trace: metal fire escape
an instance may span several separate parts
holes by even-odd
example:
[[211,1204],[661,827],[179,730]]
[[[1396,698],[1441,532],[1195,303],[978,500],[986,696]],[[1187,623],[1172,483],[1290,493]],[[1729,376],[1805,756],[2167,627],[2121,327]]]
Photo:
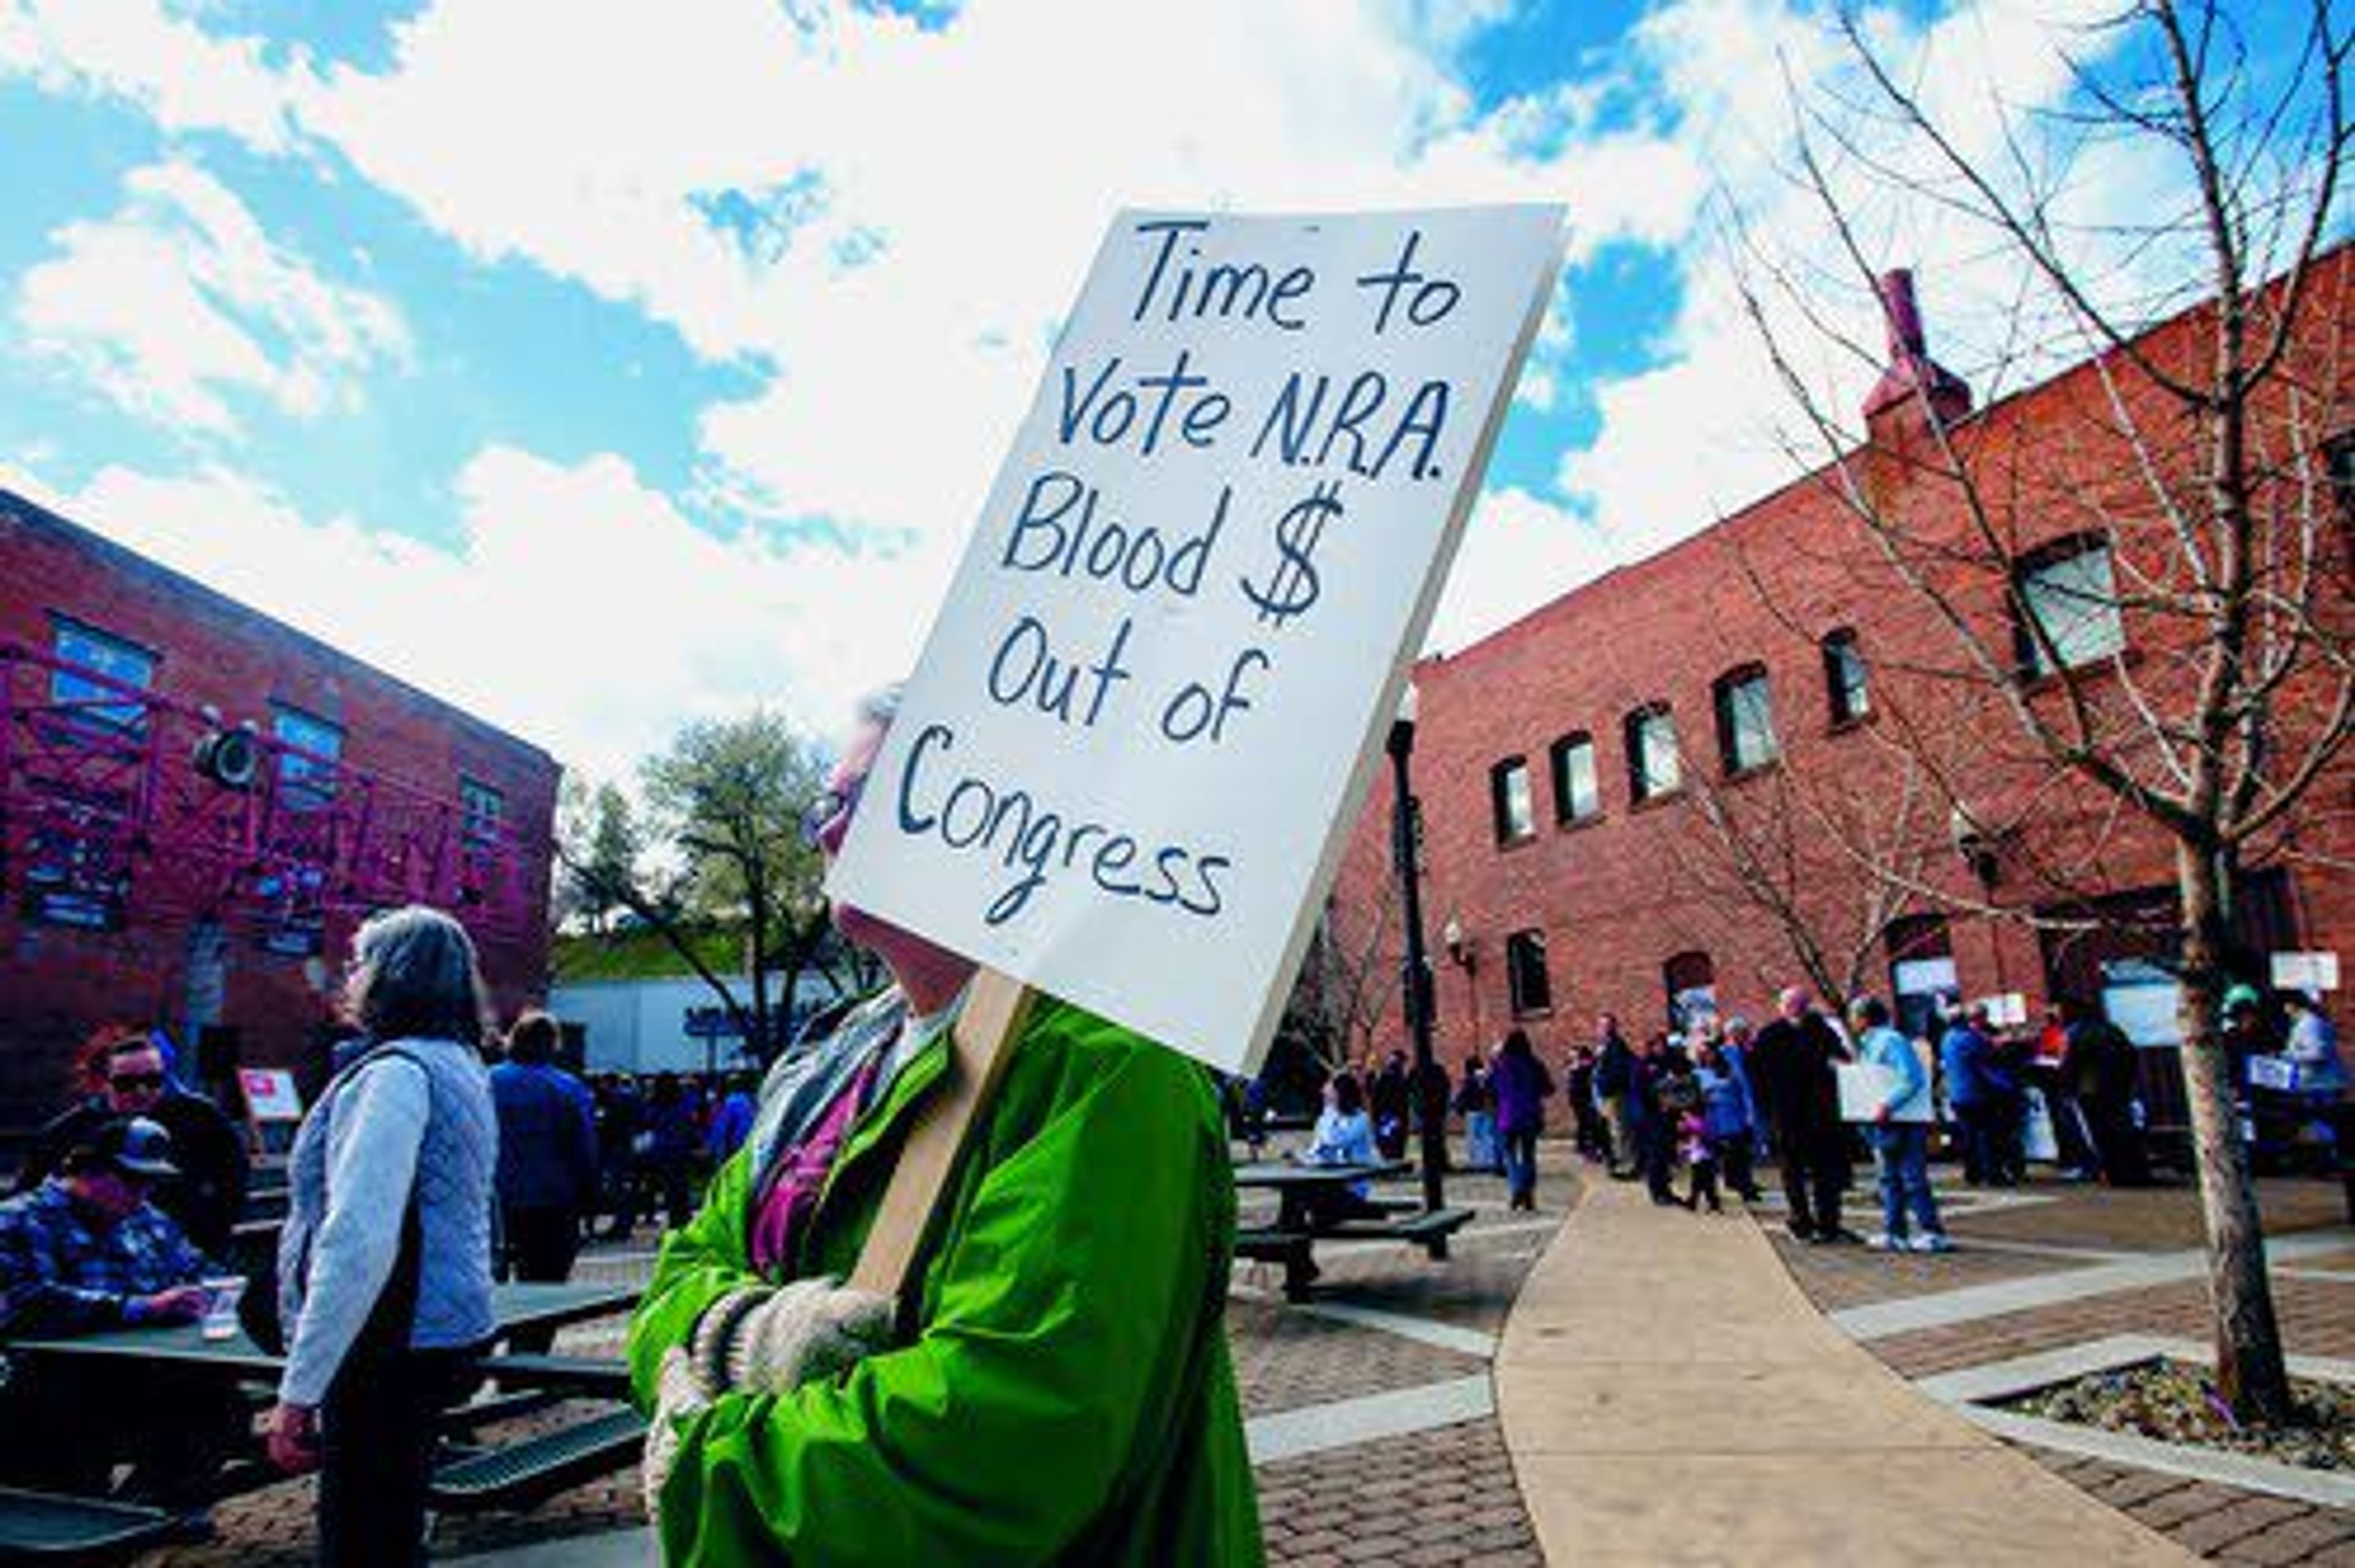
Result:
[[545,874],[546,847],[526,842],[487,799],[467,803],[454,784],[438,791],[365,771],[19,644],[0,641],[0,890],[28,921],[100,930],[206,919],[290,956],[320,953],[326,923],[414,901],[449,909],[481,937],[520,934],[538,902],[528,879]]

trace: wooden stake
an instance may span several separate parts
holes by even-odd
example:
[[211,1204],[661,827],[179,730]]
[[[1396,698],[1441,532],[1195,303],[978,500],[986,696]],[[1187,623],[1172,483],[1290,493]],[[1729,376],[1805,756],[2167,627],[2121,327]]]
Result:
[[958,1157],[1002,1077],[1038,994],[1026,983],[986,967],[975,976],[964,1005],[952,1032],[949,1069],[929,1110],[911,1127],[890,1181],[849,1284],[856,1288],[897,1297],[911,1284],[910,1276],[926,1231],[935,1221]]

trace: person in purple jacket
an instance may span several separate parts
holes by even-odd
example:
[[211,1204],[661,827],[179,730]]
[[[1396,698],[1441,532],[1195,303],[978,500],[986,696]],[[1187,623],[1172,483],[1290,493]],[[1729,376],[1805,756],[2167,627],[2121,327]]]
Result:
[[1495,1096],[1497,1131],[1503,1145],[1510,1210],[1531,1211],[1535,1209],[1536,1143],[1544,1126],[1544,1101],[1555,1091],[1552,1078],[1535,1053],[1525,1031],[1516,1027],[1507,1035],[1499,1050],[1490,1081]]

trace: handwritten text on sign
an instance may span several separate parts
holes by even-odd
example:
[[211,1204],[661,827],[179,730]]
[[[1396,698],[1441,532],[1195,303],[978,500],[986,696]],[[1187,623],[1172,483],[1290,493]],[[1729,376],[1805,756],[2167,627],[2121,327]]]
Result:
[[965,555],[830,884],[835,895],[1221,1068],[1256,1063],[1358,808],[1404,664],[1423,635],[1517,368],[1559,265],[1561,209],[1507,207],[1309,219],[1125,214],[1114,223]]

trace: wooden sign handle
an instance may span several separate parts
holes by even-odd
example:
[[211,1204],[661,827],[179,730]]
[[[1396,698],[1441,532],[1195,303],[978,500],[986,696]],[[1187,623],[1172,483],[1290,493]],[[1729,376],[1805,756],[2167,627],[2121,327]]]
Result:
[[890,1181],[849,1283],[854,1287],[898,1298],[907,1287],[925,1232],[935,1219],[960,1154],[1000,1081],[1038,994],[1028,984],[986,967],[976,974],[951,1036],[949,1069],[932,1104],[910,1129]]

